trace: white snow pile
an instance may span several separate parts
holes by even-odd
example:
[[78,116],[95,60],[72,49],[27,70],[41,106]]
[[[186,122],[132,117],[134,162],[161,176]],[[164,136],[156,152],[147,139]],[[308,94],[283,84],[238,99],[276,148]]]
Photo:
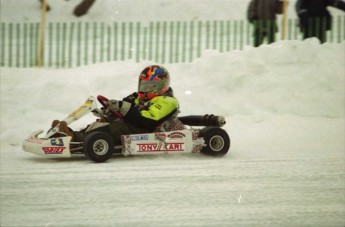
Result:
[[[167,64],[163,65],[171,72],[172,86],[180,102],[181,110],[181,115],[213,113],[233,119],[238,116],[261,121],[269,121],[271,115],[289,115],[318,118],[344,118],[345,89],[344,91],[345,59],[344,44],[328,44],[320,45],[316,39],[311,39],[304,42],[298,41],[282,41],[272,45],[255,48],[247,47],[246,51],[234,51],[227,53],[221,53],[210,51],[205,52],[203,57],[191,63],[179,64]],[[137,89],[137,78],[141,70],[147,65],[154,62],[137,63],[129,61],[125,62],[113,62],[68,69],[26,68],[1,68],[1,143],[19,147],[23,139],[34,130],[41,128],[48,129],[53,119],[61,119],[81,104],[88,96],[100,94],[113,99],[120,99]],[[73,124],[77,130],[95,118],[91,116]]]

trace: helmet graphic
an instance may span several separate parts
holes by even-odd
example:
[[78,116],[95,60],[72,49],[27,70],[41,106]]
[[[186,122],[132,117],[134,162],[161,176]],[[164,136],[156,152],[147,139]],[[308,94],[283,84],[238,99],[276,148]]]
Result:
[[151,65],[147,67],[140,73],[139,79],[138,90],[138,92],[139,98],[144,101],[150,100],[151,99],[159,95],[162,95],[168,91],[170,83],[170,76],[168,72],[164,67],[157,65]]

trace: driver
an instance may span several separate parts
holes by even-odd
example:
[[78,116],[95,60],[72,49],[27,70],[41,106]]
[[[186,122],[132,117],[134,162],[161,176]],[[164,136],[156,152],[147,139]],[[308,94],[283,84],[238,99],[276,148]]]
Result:
[[172,130],[183,129],[183,125],[179,123],[177,116],[179,109],[178,100],[174,97],[172,88],[170,86],[170,76],[167,70],[163,67],[159,65],[150,65],[143,70],[139,76],[138,91],[120,100],[110,100],[106,101],[105,106],[99,113],[94,113],[102,119],[93,123],[80,131],[74,131],[70,129],[65,121],[54,120],[52,124],[52,128],[59,124],[59,133],[72,136],[72,141],[78,142],[82,142],[89,132],[98,131],[102,131],[111,134],[115,144],[121,144],[121,135],[137,134],[142,133],[148,133],[156,131],[168,131]]

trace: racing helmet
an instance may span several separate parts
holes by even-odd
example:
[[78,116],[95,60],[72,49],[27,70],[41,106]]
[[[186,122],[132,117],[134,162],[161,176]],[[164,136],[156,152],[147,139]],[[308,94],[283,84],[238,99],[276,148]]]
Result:
[[147,101],[157,96],[162,95],[168,91],[170,84],[170,76],[168,71],[163,67],[159,65],[151,65],[147,67],[140,73],[138,87],[138,93],[139,99],[143,101]]

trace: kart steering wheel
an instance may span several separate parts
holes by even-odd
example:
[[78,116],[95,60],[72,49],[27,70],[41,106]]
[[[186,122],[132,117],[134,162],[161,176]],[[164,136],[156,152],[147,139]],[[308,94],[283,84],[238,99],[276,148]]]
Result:
[[[101,95],[99,95],[98,94],[97,99],[101,104],[104,108],[107,108],[108,106],[107,102],[109,99]],[[119,118],[123,118],[123,115],[117,112],[113,111],[110,112],[115,116]]]
[[98,94],[97,99],[101,104],[103,107],[107,107],[107,105],[108,107],[107,102],[109,99],[101,95],[99,95]]

